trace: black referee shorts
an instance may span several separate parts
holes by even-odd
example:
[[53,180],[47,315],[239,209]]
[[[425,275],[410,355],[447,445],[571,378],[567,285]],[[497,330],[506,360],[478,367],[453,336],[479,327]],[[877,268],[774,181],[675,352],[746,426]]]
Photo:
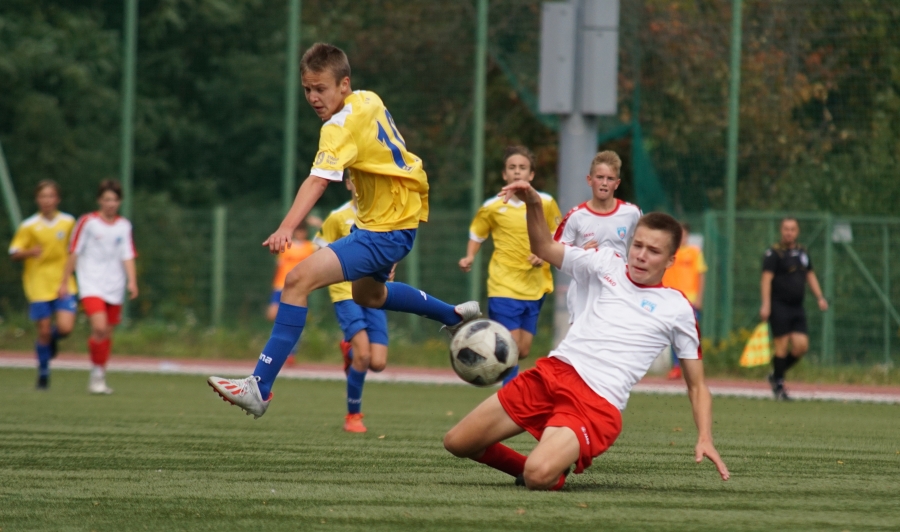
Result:
[[807,322],[804,309],[802,305],[791,305],[776,301],[772,301],[771,306],[771,313],[768,320],[772,337],[777,338],[792,333],[797,333],[808,334]]

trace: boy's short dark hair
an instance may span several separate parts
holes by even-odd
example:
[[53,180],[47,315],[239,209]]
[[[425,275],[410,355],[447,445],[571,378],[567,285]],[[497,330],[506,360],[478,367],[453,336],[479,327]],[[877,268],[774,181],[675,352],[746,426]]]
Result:
[[122,189],[121,185],[119,181],[114,179],[107,179],[100,182],[98,189],[97,196],[98,200],[105,192],[110,191],[114,192],[120,200],[122,197]]
[[503,160],[504,164],[504,168],[509,158],[515,155],[521,155],[528,159],[530,166],[530,171],[535,171],[535,157],[532,151],[526,147],[521,145],[515,145],[513,146],[508,146],[505,151]]
[[58,196],[61,196],[60,188],[57,182],[51,179],[45,179],[40,181],[39,181],[35,188],[35,196],[39,195],[43,189],[48,188],[53,188]]
[[670,237],[670,252],[674,255],[680,246],[683,231],[682,226],[675,218],[667,214],[659,212],[652,212],[641,217],[638,222],[636,228],[643,227],[654,230],[659,230],[668,233]]
[[319,73],[328,70],[333,74],[338,84],[342,79],[350,77],[351,71],[349,61],[346,54],[339,48],[328,43],[318,42],[311,46],[303,55],[300,62],[300,67],[301,75],[307,72],[312,72]]

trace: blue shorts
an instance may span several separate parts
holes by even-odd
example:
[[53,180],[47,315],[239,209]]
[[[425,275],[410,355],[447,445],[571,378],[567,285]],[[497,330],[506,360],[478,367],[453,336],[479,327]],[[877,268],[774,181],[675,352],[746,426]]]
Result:
[[534,335],[537,331],[537,324],[544,297],[538,300],[520,300],[502,297],[488,297],[488,314],[489,318],[500,323],[510,330],[522,329]]
[[328,246],[335,252],[340,261],[345,281],[353,281],[369,276],[382,283],[387,282],[393,266],[405,257],[412,248],[416,233],[416,229],[399,230],[384,232],[374,232],[354,227],[349,235],[338,240]]
[[68,312],[75,313],[77,310],[77,298],[73,295],[69,295],[63,298],[60,298],[49,301],[29,303],[29,318],[33,321],[38,321],[50,317],[56,312]]
[[270,304],[279,304],[281,299],[282,291],[283,290],[274,289],[273,290],[270,297]]
[[386,312],[382,310],[362,307],[351,300],[345,300],[334,303],[335,313],[344,335],[344,340],[348,342],[361,330],[366,330],[370,343],[388,345],[388,334]]

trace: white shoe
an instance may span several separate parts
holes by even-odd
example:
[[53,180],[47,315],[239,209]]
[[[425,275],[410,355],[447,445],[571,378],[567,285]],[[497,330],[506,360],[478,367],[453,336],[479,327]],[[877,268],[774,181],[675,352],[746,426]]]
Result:
[[479,318],[483,315],[480,310],[480,306],[478,301],[468,301],[455,306],[454,310],[463,320],[454,326],[445,326],[442,328],[449,332],[451,336],[466,323]]
[[105,371],[100,367],[96,367],[91,371],[88,390],[90,394],[107,395],[112,394],[113,390],[108,387],[105,381]]
[[262,399],[256,377],[252,376],[242,379],[229,379],[212,376],[207,379],[210,387],[226,401],[243,409],[247,415],[253,415],[256,420],[265,413],[273,395],[271,391],[267,400]]

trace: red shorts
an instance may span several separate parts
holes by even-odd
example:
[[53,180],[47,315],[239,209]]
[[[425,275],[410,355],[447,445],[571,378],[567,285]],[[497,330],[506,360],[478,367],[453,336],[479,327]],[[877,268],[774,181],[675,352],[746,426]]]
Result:
[[593,458],[603,453],[614,443],[621,431],[621,415],[618,409],[591,389],[571,365],[556,358],[539,358],[535,367],[520,374],[498,392],[498,397],[505,411],[515,423],[530,433],[539,441],[546,427],[569,427],[579,439],[581,450],[574,472],[578,474],[591,465]]
[[107,317],[107,321],[109,325],[118,325],[121,320],[121,305],[116,305],[110,304],[98,297],[89,296],[81,299],[82,305],[86,314],[90,316],[99,312],[105,312]]

